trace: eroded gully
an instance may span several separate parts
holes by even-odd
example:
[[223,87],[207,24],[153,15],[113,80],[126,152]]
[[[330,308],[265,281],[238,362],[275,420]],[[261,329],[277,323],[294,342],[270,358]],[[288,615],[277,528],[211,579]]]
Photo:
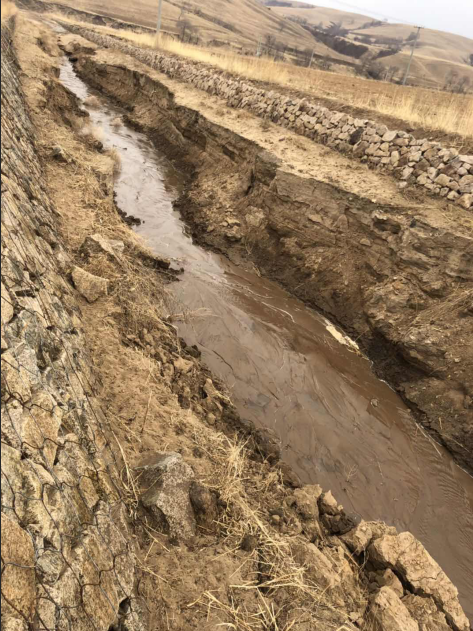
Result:
[[[172,204],[182,189],[182,178],[145,135],[126,126],[114,127],[110,123],[124,112],[102,99],[100,109],[87,108],[92,123],[104,129],[104,146],[118,149],[123,164],[115,185],[117,207],[143,221],[136,230],[156,253],[167,257],[186,271],[172,287],[180,309],[189,316],[178,324],[180,334],[188,344],[197,344],[208,367],[226,382],[240,415],[276,432],[281,441],[283,458],[289,462],[305,483],[317,483],[330,490],[346,509],[368,520],[379,519],[417,536],[458,587],[465,612],[473,620],[473,479],[456,466],[448,453],[424,434],[396,393],[374,376],[369,362],[350,348],[350,342],[321,316],[272,282],[236,267],[223,257],[206,251],[193,243]],[[82,101],[91,93],[82,80],[77,77],[70,62],[65,60],[59,78]]]

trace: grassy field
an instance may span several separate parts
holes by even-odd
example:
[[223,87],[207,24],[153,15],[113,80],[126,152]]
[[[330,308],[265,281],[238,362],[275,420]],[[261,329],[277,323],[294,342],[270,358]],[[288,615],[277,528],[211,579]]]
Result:
[[154,35],[136,33],[130,30],[119,30],[103,27],[93,27],[104,33],[122,37],[140,46],[155,48],[200,62],[211,64],[221,69],[250,79],[279,85],[309,94],[315,98],[329,99],[334,102],[334,108],[339,104],[365,109],[366,115],[379,113],[401,119],[412,125],[428,129],[457,134],[467,137],[473,137],[473,95],[461,95],[412,87],[403,87],[390,83],[345,76],[340,74],[314,69],[303,68],[265,58],[250,57],[182,43],[172,38],[163,36],[157,41]]

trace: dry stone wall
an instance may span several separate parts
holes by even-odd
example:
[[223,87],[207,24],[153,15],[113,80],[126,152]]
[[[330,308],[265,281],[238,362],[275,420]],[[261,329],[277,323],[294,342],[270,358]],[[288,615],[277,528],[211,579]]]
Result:
[[101,631],[118,628],[138,631],[141,627],[132,594],[134,583],[134,554],[129,544],[126,509],[118,481],[116,461],[109,444],[106,419],[94,399],[90,363],[80,329],[80,316],[64,271],[69,265],[68,257],[61,244],[55,227],[57,214],[48,197],[35,145],[35,132],[22,95],[17,62],[12,48],[10,27],[2,25],[2,119],[2,197],[1,344],[2,350],[1,419],[2,627],[6,631],[48,630]]
[[137,47],[119,38],[105,35],[77,26],[63,23],[64,27],[104,47],[117,48],[170,77],[189,83],[202,90],[225,99],[230,107],[247,109],[255,114],[341,152],[350,154],[371,166],[391,173],[401,181],[401,186],[413,184],[458,204],[465,209],[471,209],[473,205],[473,155],[461,154],[456,148],[445,148],[440,143],[418,138],[404,131],[389,130],[387,126],[370,120],[357,118],[345,113],[329,109],[307,99],[290,98],[275,91],[266,91],[250,83],[231,76],[210,66],[148,49]]

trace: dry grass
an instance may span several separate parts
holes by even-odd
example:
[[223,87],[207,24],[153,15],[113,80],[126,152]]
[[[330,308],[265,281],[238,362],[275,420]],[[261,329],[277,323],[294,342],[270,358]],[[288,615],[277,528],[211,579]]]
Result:
[[[224,599],[217,593],[206,592],[196,601],[188,606],[221,613],[222,626],[249,631],[289,631],[299,622],[304,622],[308,628],[318,628],[322,620],[326,621],[326,629],[355,629],[348,619],[344,620],[343,610],[333,605],[331,590],[313,581],[306,572],[307,568],[294,558],[290,547],[296,540],[284,535],[268,523],[267,506],[281,499],[282,490],[277,470],[259,476],[251,462],[246,444],[235,441],[219,433],[205,433],[194,437],[198,446],[210,456],[214,466],[214,473],[207,482],[217,493],[227,507],[219,525],[221,534],[225,537],[226,550],[237,550],[245,536],[250,534],[258,541],[257,548],[252,554],[257,555],[259,571],[252,580],[243,584],[232,584]],[[241,606],[241,593],[254,592],[258,605],[248,610]],[[291,597],[291,610],[287,610],[287,597]],[[281,607],[275,607],[275,603],[281,603]],[[357,595],[350,594],[356,599],[361,593]],[[338,619],[338,624],[332,623]]]
[[1,21],[4,21],[17,14],[18,10],[15,4],[9,0],[1,0]]
[[[239,55],[225,51],[219,51],[183,43],[168,36],[164,35],[158,39],[152,34],[134,32],[130,30],[119,30],[93,26],[98,32],[121,37],[138,46],[157,49],[202,63],[211,64],[222,70],[253,80],[274,84],[304,92],[316,98],[324,98],[334,102],[333,107],[337,107],[337,103],[367,110],[367,116],[372,112],[394,117],[418,127],[461,135],[467,137],[473,137],[473,95],[461,95],[407,86],[400,86],[390,83],[342,75],[313,68],[303,68],[270,59]],[[90,28],[90,24],[80,23]],[[62,20],[64,16],[56,16]]]
[[103,128],[90,124],[92,123],[87,123],[82,126],[80,131],[81,135],[85,137],[92,142],[102,142],[104,137],[104,133]]
[[107,151],[106,152],[106,156],[107,155],[112,159],[113,163],[113,172],[114,176],[116,176],[121,172],[122,166],[122,160],[120,152],[115,148],[113,148]]
[[83,101],[83,102],[85,106],[92,108],[99,108],[100,106],[100,101],[97,96],[92,95],[88,97]]
[[123,122],[121,117],[117,117],[111,122],[111,126],[115,128],[120,128],[123,124]]

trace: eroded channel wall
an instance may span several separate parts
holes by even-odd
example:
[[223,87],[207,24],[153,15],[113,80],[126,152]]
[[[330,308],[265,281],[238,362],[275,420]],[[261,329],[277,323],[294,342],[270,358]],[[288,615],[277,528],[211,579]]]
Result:
[[[117,465],[110,446],[106,420],[93,396],[93,379],[83,336],[80,331],[80,315],[65,277],[68,259],[55,228],[58,216],[48,196],[35,142],[35,131],[29,116],[23,95],[9,27],[2,24],[1,100],[2,154],[2,268],[1,272],[2,350],[1,412],[2,560],[2,629],[19,631],[33,629],[72,629],[82,631],[111,628],[118,621],[121,603],[131,603],[134,580],[134,555],[129,543],[125,507],[117,475]],[[141,629],[139,621],[131,610],[126,629]]]
[[[291,173],[270,153],[230,129],[214,123],[185,104],[185,99],[176,101],[172,92],[154,71],[117,52],[99,51],[92,55],[79,55],[76,69],[91,85],[118,100],[125,107],[133,103],[130,121],[147,130],[163,152],[176,159],[185,168],[199,167],[192,185],[178,206],[199,241],[228,255],[252,259],[265,276],[278,280],[292,293],[333,317],[358,339],[381,373],[417,411],[423,425],[443,442],[465,468],[471,471],[471,362],[467,345],[457,341],[469,338],[469,306],[473,280],[471,223],[467,214],[458,216],[455,208],[449,218],[435,205],[388,205],[317,180]],[[208,186],[213,197],[208,201]]]
[[379,168],[391,173],[402,181],[419,186],[434,194],[439,195],[469,210],[473,205],[473,155],[460,154],[457,149],[443,147],[440,143],[418,138],[404,131],[389,130],[387,126],[371,120],[356,118],[348,114],[327,108],[305,99],[292,98],[279,94],[277,90],[267,91],[206,65],[148,49],[136,47],[119,38],[105,35],[79,26],[62,23],[72,32],[83,36],[101,46],[118,49],[172,78],[181,80],[209,93],[225,99],[230,107],[244,109],[343,153],[349,154],[375,168]]

